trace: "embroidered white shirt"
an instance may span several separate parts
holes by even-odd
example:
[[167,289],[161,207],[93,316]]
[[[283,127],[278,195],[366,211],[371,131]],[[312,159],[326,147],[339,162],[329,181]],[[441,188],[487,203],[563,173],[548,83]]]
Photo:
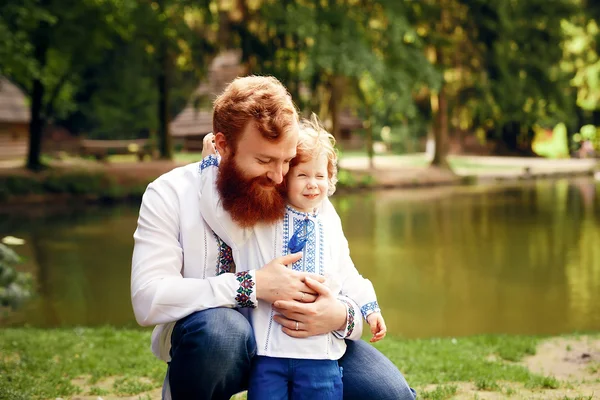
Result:
[[[202,176],[202,196],[200,202],[200,210],[209,226],[231,247],[234,261],[250,270],[258,269],[273,259],[290,253],[288,245],[295,232],[306,236],[307,240],[303,250],[303,257],[291,266],[294,270],[308,272],[326,276],[327,283],[334,293],[344,295],[355,301],[360,306],[361,314],[366,318],[371,312],[380,311],[372,284],[358,273],[350,257],[348,243],[344,235],[340,219],[328,199],[323,202],[321,208],[313,214],[299,212],[288,205],[281,221],[271,224],[262,223],[247,229],[242,228],[233,221],[229,213],[224,210],[216,186],[216,179],[218,171],[218,158],[212,155],[205,158],[201,164]],[[253,327],[259,355],[286,358],[321,359],[339,359],[344,354],[346,346],[342,336],[338,333],[333,333],[300,339],[287,336],[273,317],[276,313],[269,304],[259,301],[257,307],[249,310],[248,316]],[[356,315],[350,311],[349,319],[356,324]],[[352,326],[348,329],[352,331],[357,328]]]
[[[134,246],[131,276],[131,294],[134,313],[139,324],[145,326],[156,326],[152,335],[152,351],[159,359],[169,362],[170,336],[176,321],[194,312],[216,307],[243,308],[256,303],[256,295],[254,286],[254,270],[246,267],[243,258],[237,272],[231,258],[231,249],[217,237],[204,220],[200,210],[201,186],[199,161],[171,171],[159,177],[147,187],[142,200],[137,228],[134,234]],[[346,338],[353,340],[361,339],[362,321],[356,319],[354,331]],[[360,313],[358,304],[340,295],[339,299],[350,305],[348,313]],[[347,335],[348,329],[340,335]]]

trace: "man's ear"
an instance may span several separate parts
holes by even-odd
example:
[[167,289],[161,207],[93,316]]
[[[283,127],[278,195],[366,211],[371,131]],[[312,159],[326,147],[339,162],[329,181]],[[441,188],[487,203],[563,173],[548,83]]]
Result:
[[227,157],[230,151],[230,147],[224,134],[220,132],[216,132],[214,139],[214,143],[217,150],[221,156],[223,156]]

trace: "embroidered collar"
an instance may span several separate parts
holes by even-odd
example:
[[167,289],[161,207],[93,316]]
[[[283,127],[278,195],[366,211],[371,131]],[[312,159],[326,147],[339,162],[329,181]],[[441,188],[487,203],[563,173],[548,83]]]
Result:
[[318,207],[313,213],[303,212],[299,211],[295,209],[288,204],[287,206],[286,204],[286,210],[290,211],[293,214],[300,217],[304,218],[311,217],[316,218],[319,212],[319,211]]

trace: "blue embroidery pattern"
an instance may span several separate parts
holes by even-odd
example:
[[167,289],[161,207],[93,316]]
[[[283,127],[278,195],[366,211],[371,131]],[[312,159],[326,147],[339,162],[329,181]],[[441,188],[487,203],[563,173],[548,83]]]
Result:
[[321,275],[325,275],[324,264],[323,257],[324,259],[324,244],[323,225],[321,220],[318,221],[319,227],[319,274]]
[[235,274],[236,278],[240,285],[237,291],[237,294],[235,298],[240,308],[252,308],[256,307],[255,303],[251,299],[251,295],[252,295],[255,284],[250,273],[246,271]]
[[218,158],[214,155],[211,154],[203,159],[200,165],[200,171],[202,171],[206,168],[210,166],[214,166],[218,167],[219,163]]
[[[316,233],[314,229],[307,236],[307,241],[304,250],[304,254],[302,258],[293,264],[292,269],[298,271],[303,271],[313,273],[315,273],[316,243]],[[297,235],[301,229],[303,229],[305,225],[304,221],[305,217],[303,218],[297,218],[293,217],[294,231],[294,235]]]
[[289,250],[287,245],[289,241],[289,215],[287,212],[284,216],[283,227],[283,232],[282,251],[282,255],[284,256],[289,254],[288,250]]
[[218,276],[224,273],[229,273],[234,272],[236,268],[235,263],[232,256],[232,250],[223,240],[213,233],[219,247],[218,259],[216,269],[216,275]]
[[347,300],[339,299],[346,304],[348,313],[347,318],[346,332],[346,336],[345,337],[347,338],[351,336],[355,327],[355,312],[353,307],[349,302],[345,301]]
[[374,312],[380,312],[380,308],[377,301],[376,301],[365,304],[361,308],[361,312],[364,318],[366,319],[368,315]]

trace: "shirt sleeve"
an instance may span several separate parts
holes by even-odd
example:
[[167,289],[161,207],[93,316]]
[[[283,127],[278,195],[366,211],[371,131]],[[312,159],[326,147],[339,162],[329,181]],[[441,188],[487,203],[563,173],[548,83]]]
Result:
[[344,330],[333,331],[333,335],[337,337],[338,339],[359,340],[361,339],[363,327],[363,322],[361,318],[356,318],[357,315],[360,315],[360,309],[356,303],[351,299],[345,296],[338,296],[338,300],[342,301],[346,307],[347,314],[346,325]]
[[193,312],[216,307],[255,307],[257,303],[255,285],[255,270],[238,273],[225,273],[221,275],[204,279],[186,278],[182,277],[183,250],[179,240],[180,230],[179,203],[174,188],[170,187],[167,182],[155,182],[149,185],[142,199],[137,228],[134,234],[134,246],[131,276],[131,295],[134,314],[139,325],[148,326],[177,321]]
[[201,167],[201,185],[200,208],[201,213],[204,219],[214,232],[218,236],[229,246],[236,252],[246,243],[252,233],[252,229],[244,229],[235,223],[228,212],[223,209],[221,199],[216,187],[216,183],[218,172],[219,158],[214,155],[209,155],[202,160]]

